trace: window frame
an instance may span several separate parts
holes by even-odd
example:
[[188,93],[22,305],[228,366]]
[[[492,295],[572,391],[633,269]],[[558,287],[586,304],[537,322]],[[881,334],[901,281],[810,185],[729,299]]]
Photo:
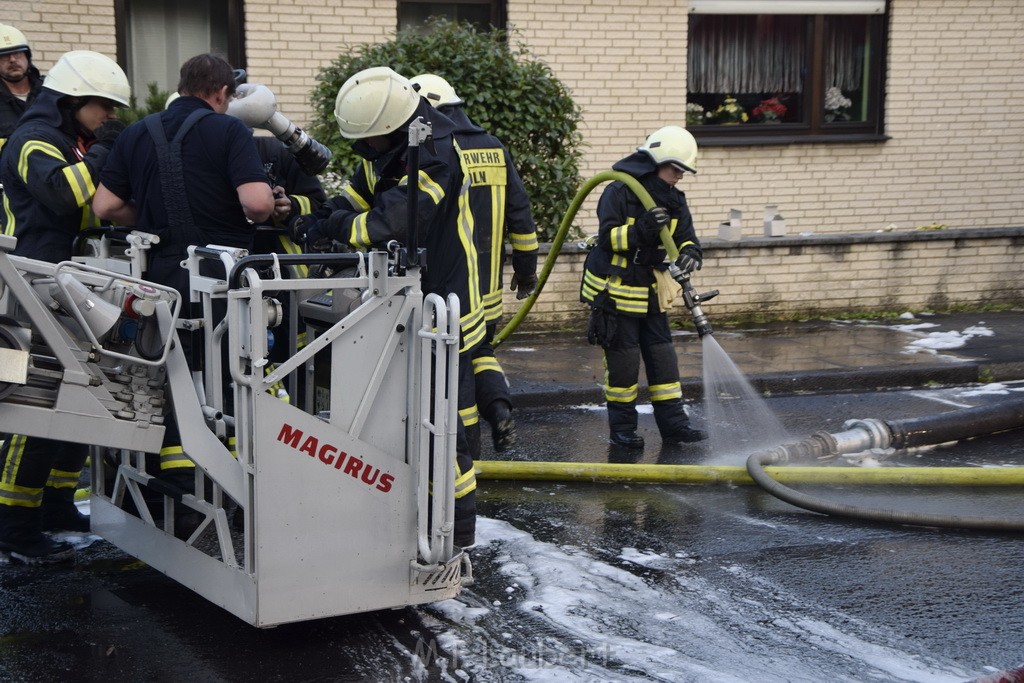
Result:
[[401,24],[401,5],[406,4],[412,5],[435,4],[476,5],[489,5],[491,26],[502,30],[506,28],[507,16],[505,0],[446,0],[440,3],[433,0],[398,0],[396,3],[396,30]]
[[800,122],[771,124],[757,123],[746,123],[739,125],[706,124],[686,127],[702,145],[729,146],[768,144],[774,145],[828,142],[833,143],[850,143],[888,140],[889,136],[885,134],[884,107],[886,88],[885,82],[889,19],[888,5],[885,12],[858,16],[878,17],[878,21],[868,21],[868,28],[871,44],[879,47],[873,50],[866,67],[869,82],[876,85],[867,91],[866,121],[825,121],[824,97],[825,91],[824,75],[825,28],[826,14],[808,14],[807,29],[806,63],[808,67],[804,80],[805,101],[808,105],[805,119]]

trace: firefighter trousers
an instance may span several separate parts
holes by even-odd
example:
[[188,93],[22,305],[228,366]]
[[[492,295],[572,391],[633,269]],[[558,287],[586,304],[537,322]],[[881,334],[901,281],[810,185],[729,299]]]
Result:
[[642,358],[645,367],[650,397],[657,426],[662,437],[668,437],[690,425],[683,405],[677,358],[671,337],[667,316],[661,312],[641,317],[616,315],[613,335],[604,341],[604,356],[606,369],[605,388],[610,431],[615,432],[636,431],[638,423],[637,409],[639,366]]

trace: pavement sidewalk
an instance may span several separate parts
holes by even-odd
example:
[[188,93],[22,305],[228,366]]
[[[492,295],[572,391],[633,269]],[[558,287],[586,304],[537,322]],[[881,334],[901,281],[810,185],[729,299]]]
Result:
[[[819,320],[731,326],[715,325],[713,339],[759,392],[774,394],[862,391],[1024,380],[1024,310],[995,312],[922,315],[912,319],[844,320]],[[516,405],[526,407],[603,402],[603,357],[599,348],[588,345],[583,333],[514,334],[497,348],[497,355],[508,377]],[[688,325],[674,335],[685,396],[700,396],[702,382],[703,343]],[[641,369],[641,401],[645,401],[645,379]]]

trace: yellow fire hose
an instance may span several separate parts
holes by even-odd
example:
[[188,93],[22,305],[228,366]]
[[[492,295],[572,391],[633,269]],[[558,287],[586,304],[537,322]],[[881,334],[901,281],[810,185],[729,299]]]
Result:
[[[508,461],[481,460],[474,463],[478,480],[564,481],[600,483],[666,484],[724,484],[751,485],[755,483],[744,466],[724,466],[554,462]],[[884,467],[878,468],[798,466],[769,466],[764,469],[775,480],[787,483],[881,485],[954,486],[1024,486],[1024,468],[1014,467],[985,468],[979,467]]]

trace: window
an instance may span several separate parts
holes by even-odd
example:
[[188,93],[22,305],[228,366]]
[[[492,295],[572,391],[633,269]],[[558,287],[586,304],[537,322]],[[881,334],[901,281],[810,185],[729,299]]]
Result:
[[[692,0],[689,20],[687,126],[699,140],[748,144],[753,137],[768,137],[770,141],[810,141],[825,138],[875,139],[882,135],[882,80],[885,43],[885,17],[883,0],[782,0],[774,3],[761,0]],[[767,12],[748,15],[745,10]]]
[[418,0],[399,0],[397,9],[399,30],[414,29],[424,23],[429,17],[443,17],[453,21],[465,21],[471,23],[481,30],[487,30],[491,28],[505,28],[504,2],[500,0],[483,1],[477,0],[457,0],[450,2],[430,2]]
[[118,57],[128,76],[134,93],[139,100],[144,99],[148,83],[155,82],[160,89],[172,91],[177,87],[180,67],[186,60],[197,54],[211,52],[224,55],[235,68],[245,68],[245,61],[242,18],[242,0],[115,0],[115,10]]

